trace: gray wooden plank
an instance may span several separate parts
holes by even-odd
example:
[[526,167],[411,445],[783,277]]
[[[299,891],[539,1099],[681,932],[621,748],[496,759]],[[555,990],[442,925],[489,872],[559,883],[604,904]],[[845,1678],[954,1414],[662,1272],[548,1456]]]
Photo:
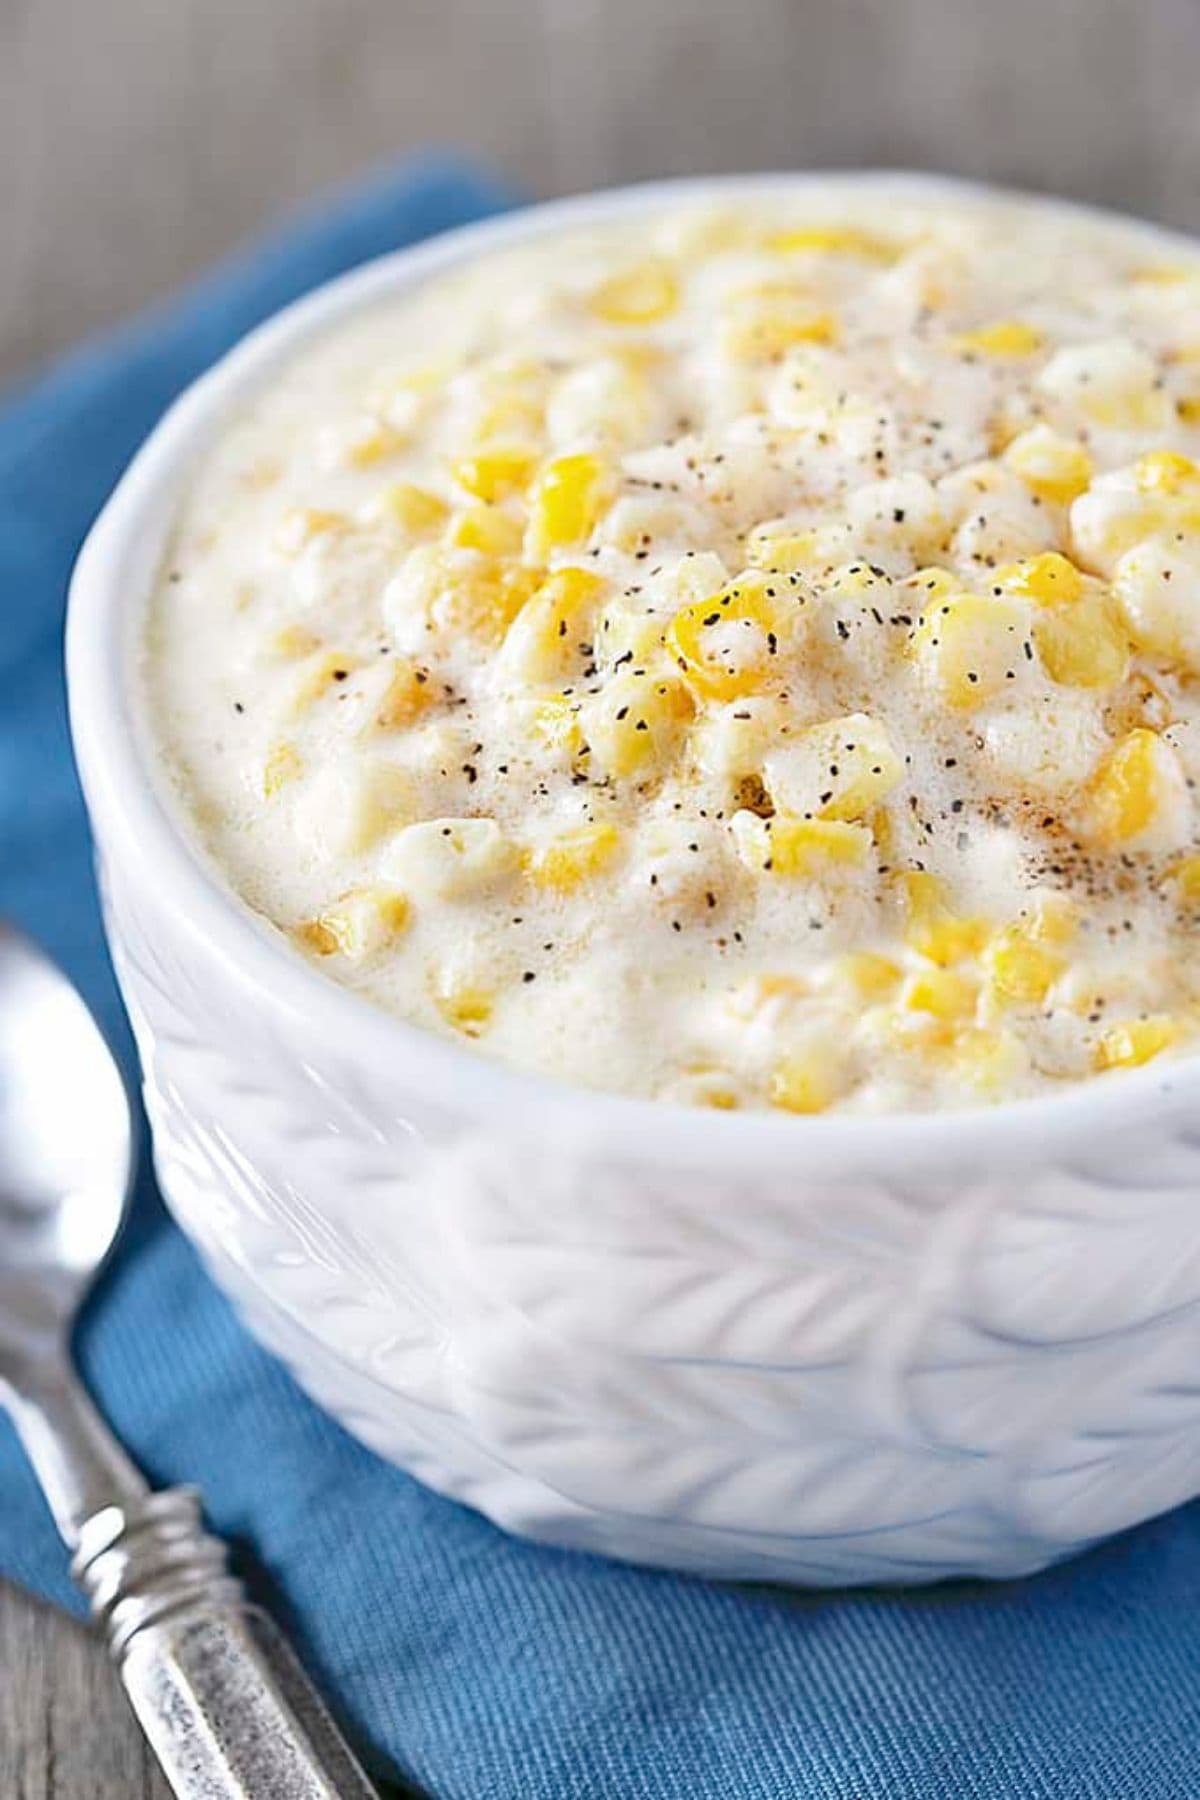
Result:
[[0,1587],[0,1792],[6,1800],[169,1800],[169,1790],[152,1762],[117,1679],[97,1642],[79,1626],[9,1587]]
[[1189,0],[1033,0],[947,5],[944,0],[842,0],[838,6],[797,5],[794,0],[702,0],[640,13],[628,0],[546,0],[548,15],[559,22],[555,60],[556,179],[568,185],[701,170],[884,163],[952,170],[1098,199],[1200,223],[1195,92],[1200,72],[1200,16]]
[[886,162],[962,170],[1112,201],[1188,224],[1200,224],[1200,12],[1187,0],[1016,0],[948,6],[944,0],[844,0],[830,7],[787,0],[692,0],[654,5],[625,0],[290,0],[245,7],[228,0],[112,0],[2,0],[0,17],[0,375],[186,279],[282,205],[382,158],[434,141],[462,146],[540,194],[686,170]]
[[180,283],[240,239],[267,215],[370,164],[433,143],[464,148],[535,187],[546,165],[545,107],[524,101],[523,83],[540,84],[541,29],[531,5],[495,6],[488,0],[275,0],[250,7],[221,0],[113,0],[0,0],[0,377]]

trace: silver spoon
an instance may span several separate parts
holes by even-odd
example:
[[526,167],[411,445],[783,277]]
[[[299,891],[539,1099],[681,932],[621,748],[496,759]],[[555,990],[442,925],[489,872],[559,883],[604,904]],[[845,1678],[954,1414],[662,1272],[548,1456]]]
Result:
[[92,1605],[136,1713],[174,1791],[183,1800],[374,1800],[375,1792],[295,1657],[266,1615],[248,1603],[228,1568],[224,1546],[203,1528],[197,1495],[185,1487],[153,1492],[112,1435],[83,1389],[71,1363],[70,1340],[75,1313],[118,1236],[126,1208],[134,1163],[134,1142],[128,1098],[108,1048],[76,991],[40,952],[0,920],[0,1403],[11,1415],[72,1558],[72,1572]]

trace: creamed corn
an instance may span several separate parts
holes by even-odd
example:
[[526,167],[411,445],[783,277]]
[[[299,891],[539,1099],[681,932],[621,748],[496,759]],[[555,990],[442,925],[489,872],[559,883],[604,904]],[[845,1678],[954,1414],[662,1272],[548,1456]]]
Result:
[[160,741],[195,828],[237,892],[325,974],[413,1021],[516,1065],[627,1093],[794,1115],[993,1104],[1168,1061],[1194,1047],[1200,1027],[1200,391],[1196,369],[1200,258],[1150,232],[1038,203],[830,181],[645,217],[502,254],[336,328],[251,399],[197,472],[165,559],[148,626],[145,679]]

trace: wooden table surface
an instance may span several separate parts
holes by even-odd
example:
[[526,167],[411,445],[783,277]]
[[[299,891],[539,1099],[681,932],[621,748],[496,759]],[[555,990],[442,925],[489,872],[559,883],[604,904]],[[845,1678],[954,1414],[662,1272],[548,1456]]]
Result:
[[[378,160],[433,141],[468,150],[539,195],[669,173],[795,166],[888,164],[946,169],[1098,199],[1200,230],[1200,2],[1192,0],[748,0],[180,0],[0,0],[0,380],[182,282],[280,208]],[[0,1800],[147,1800],[165,1795],[97,1649],[80,1631],[21,1596],[0,1589]]]

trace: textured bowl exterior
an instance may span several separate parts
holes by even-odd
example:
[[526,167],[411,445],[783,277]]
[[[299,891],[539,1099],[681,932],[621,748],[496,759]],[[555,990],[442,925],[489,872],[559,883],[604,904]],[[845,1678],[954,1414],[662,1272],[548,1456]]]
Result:
[[[69,650],[73,727],[103,869],[111,941],[141,1049],[157,1164],[169,1205],[251,1325],[315,1397],[377,1451],[518,1533],[632,1559],[719,1575],[818,1584],[1024,1573],[1200,1491],[1200,1073],[1194,1060],[1101,1083],[1059,1100],[931,1119],[799,1121],[699,1114],[575,1091],[494,1066],[381,1015],[311,971],[221,889],[161,796],[131,698],[137,621],[187,462],[231,398],[330,317],[529,226],[518,220],[397,257],[284,315],[176,408],[134,466],[87,547],[74,586]],[[646,193],[550,209],[551,222],[662,199]]]

